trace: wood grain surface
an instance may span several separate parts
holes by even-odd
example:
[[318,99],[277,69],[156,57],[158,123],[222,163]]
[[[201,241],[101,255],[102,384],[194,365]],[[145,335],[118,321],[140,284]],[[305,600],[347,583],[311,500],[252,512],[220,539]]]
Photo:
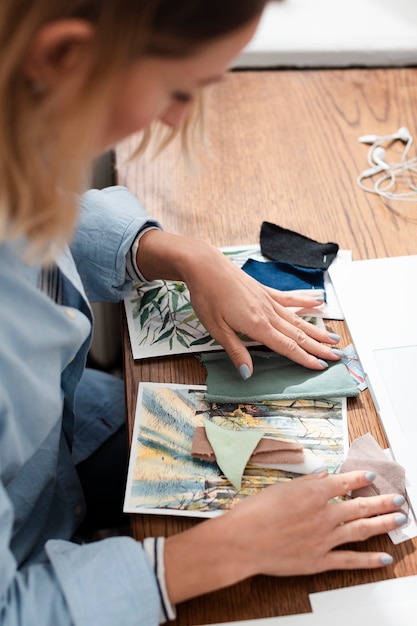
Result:
[[[387,135],[406,125],[413,135],[417,130],[417,68],[233,72],[211,90],[207,123],[208,148],[196,150],[200,171],[191,173],[181,156],[177,141],[155,160],[146,154],[134,161],[126,161],[139,141],[136,136],[116,147],[118,182],[135,192],[151,216],[157,217],[168,231],[204,238],[219,246],[258,243],[261,221],[270,221],[320,241],[336,241],[341,248],[351,249],[355,260],[417,253],[417,203],[385,201],[360,189],[356,182],[357,175],[367,167],[367,147],[357,142],[361,134]],[[394,566],[374,571],[333,572],[312,576],[288,578],[257,577],[230,588],[184,603],[177,608],[177,626],[203,624],[309,612],[308,593],[394,577],[417,574],[416,539],[394,546],[386,535],[355,546],[358,550],[386,550],[394,556]],[[196,384],[205,382],[204,371],[195,357],[190,355],[133,361],[127,331],[124,323],[124,355],[128,424],[132,431],[139,380]],[[370,431],[383,447],[386,441],[369,394],[366,390],[357,398],[348,400],[349,435],[351,440]],[[199,522],[183,518],[144,515],[132,517],[132,525],[136,538],[177,533]],[[344,322],[327,322],[328,329],[342,335],[340,347],[351,343]],[[387,286],[387,297],[395,297],[395,285]],[[392,148],[400,154],[399,145]]]

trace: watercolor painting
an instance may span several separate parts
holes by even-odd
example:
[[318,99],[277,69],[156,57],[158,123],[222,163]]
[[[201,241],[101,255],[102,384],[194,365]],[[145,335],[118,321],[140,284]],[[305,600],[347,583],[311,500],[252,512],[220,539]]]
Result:
[[[189,290],[183,282],[166,280],[160,280],[149,283],[134,283],[132,292],[124,301],[127,323],[132,350],[134,360],[145,358],[211,350],[218,350],[222,347],[212,338],[196,315],[191,304]],[[249,258],[257,260],[267,260],[261,254],[259,245],[223,248],[222,252],[238,267],[242,267]],[[246,346],[259,345],[245,337],[242,338]],[[316,315],[306,318],[313,323],[320,323]]]
[[274,401],[251,404],[226,404],[208,403],[205,399],[206,387],[155,383],[140,383],[130,457],[124,507],[125,512],[211,517],[232,508],[239,500],[277,482],[292,480],[297,474],[275,469],[247,465],[243,477],[241,490],[236,491],[215,463],[196,459],[191,456],[191,448],[195,427],[203,425],[203,419],[211,420],[218,425],[232,429],[254,428],[264,430],[267,436],[300,442],[306,450],[318,457],[321,465],[327,467],[329,473],[336,473],[344,460],[348,445],[346,407],[346,399]]

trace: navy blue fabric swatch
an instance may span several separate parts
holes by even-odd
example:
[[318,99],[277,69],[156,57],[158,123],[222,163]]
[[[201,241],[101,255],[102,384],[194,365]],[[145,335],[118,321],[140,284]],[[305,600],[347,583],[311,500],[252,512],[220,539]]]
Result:
[[252,259],[248,259],[242,267],[242,270],[266,286],[285,291],[303,289],[320,289],[324,291],[324,271],[319,269],[312,269],[301,267],[287,263],[274,261],[268,262],[263,262]]

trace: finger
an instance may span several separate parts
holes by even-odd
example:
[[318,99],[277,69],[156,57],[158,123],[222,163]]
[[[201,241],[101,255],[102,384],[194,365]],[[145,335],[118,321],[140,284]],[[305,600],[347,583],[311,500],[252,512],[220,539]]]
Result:
[[373,483],[376,477],[375,472],[361,470],[359,471],[353,471],[342,473],[329,475],[324,483],[326,488],[326,495],[329,501],[330,500],[337,497],[344,496],[350,492],[361,488]]
[[324,302],[324,294],[323,290],[303,290],[281,291],[268,287],[264,287],[275,301],[286,307],[316,307],[321,306]]
[[[337,344],[340,340],[340,335],[328,331],[328,330],[306,320],[289,308],[282,305],[276,301],[272,301],[275,312],[275,316],[271,321],[276,329],[288,337],[296,339],[297,343],[307,350],[311,350],[315,352],[318,346],[326,351],[326,352],[331,357],[330,346],[323,346],[322,343],[333,345]],[[304,333],[304,335],[298,335],[298,333]]]
[[227,328],[216,333],[216,337],[214,337],[222,346],[228,355],[234,365],[239,372],[243,380],[246,380],[252,376],[253,370],[253,363],[249,352],[236,334],[231,330]]
[[332,508],[332,517],[336,525],[344,524],[362,518],[367,518],[396,511],[400,511],[405,502],[405,498],[399,494],[386,494],[381,496],[369,497],[358,497],[339,504]]
[[[260,317],[254,327],[252,338],[280,354],[310,369],[321,370],[327,368],[327,363],[318,359],[315,355],[306,351],[298,345],[297,341],[278,331],[268,318]],[[223,347],[245,380],[253,374],[253,364],[249,353],[241,340],[225,322],[218,324],[216,330],[210,329],[212,337]],[[296,336],[299,341],[304,342],[307,337],[304,332],[292,326],[284,320],[280,320],[279,315],[274,323],[277,325],[282,323],[290,334]],[[311,345],[326,358],[330,360],[336,360],[341,358],[332,352],[330,348],[311,339]],[[296,322],[301,321],[309,331],[312,326],[294,314],[290,314]],[[282,307],[284,314],[288,315],[286,309]],[[327,338],[327,333],[323,334]]]
[[367,552],[340,550],[335,550],[328,553],[323,561],[321,570],[316,571],[341,570],[364,569],[372,569],[382,567],[393,564],[393,559],[391,555],[383,552]]
[[302,292],[278,292],[269,288],[265,288],[275,305],[285,308],[287,311],[301,315],[311,316],[318,315],[322,315],[324,310],[323,305],[325,304],[324,297],[321,293],[316,295],[306,295]]
[[384,534],[403,526],[407,523],[407,517],[402,513],[397,512],[383,515],[378,515],[374,517],[358,519],[338,526],[333,531],[331,537],[334,546],[353,542],[364,541],[374,536]]
[[[312,343],[313,340],[330,354],[330,350],[328,346],[324,346],[320,344],[328,344],[335,345],[341,340],[339,335],[328,331],[304,319],[294,312],[275,303],[275,308],[277,316],[275,323],[275,328],[290,337],[296,338],[298,343],[304,348],[315,347],[316,344]],[[296,331],[301,331],[305,336],[300,336],[298,341]]]
[[340,359],[340,355],[333,352],[331,348],[307,336],[305,332],[300,328],[293,326],[282,319],[278,319],[268,328],[264,329],[264,333],[259,332],[257,337],[253,337],[279,354],[286,357],[302,366],[317,370],[322,370],[328,367],[327,360],[335,361]]

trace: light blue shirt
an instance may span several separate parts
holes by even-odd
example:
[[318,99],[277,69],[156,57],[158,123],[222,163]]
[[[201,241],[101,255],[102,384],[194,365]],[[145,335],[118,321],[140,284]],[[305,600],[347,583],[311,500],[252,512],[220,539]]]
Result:
[[[119,301],[130,291],[130,284],[125,279],[125,257],[137,234],[146,225],[158,223],[148,217],[135,197],[123,187],[113,187],[102,191],[92,190],[83,195],[79,227],[70,250],[65,250],[56,261],[62,275],[62,304],[57,304],[38,288],[39,268],[22,260],[27,248],[24,241],[0,244],[0,619],[1,625],[58,626],[73,624],[80,626],[158,625],[160,602],[156,581],[141,544],[128,537],[117,537],[90,544],[78,545],[70,541],[84,511],[85,504],[75,468],[71,447],[73,434],[77,435],[77,424],[74,425],[73,404],[77,385],[84,368],[91,338],[92,318],[89,301]],[[92,453],[103,440],[103,433],[90,428],[88,440],[77,442],[78,454],[84,457]]]

